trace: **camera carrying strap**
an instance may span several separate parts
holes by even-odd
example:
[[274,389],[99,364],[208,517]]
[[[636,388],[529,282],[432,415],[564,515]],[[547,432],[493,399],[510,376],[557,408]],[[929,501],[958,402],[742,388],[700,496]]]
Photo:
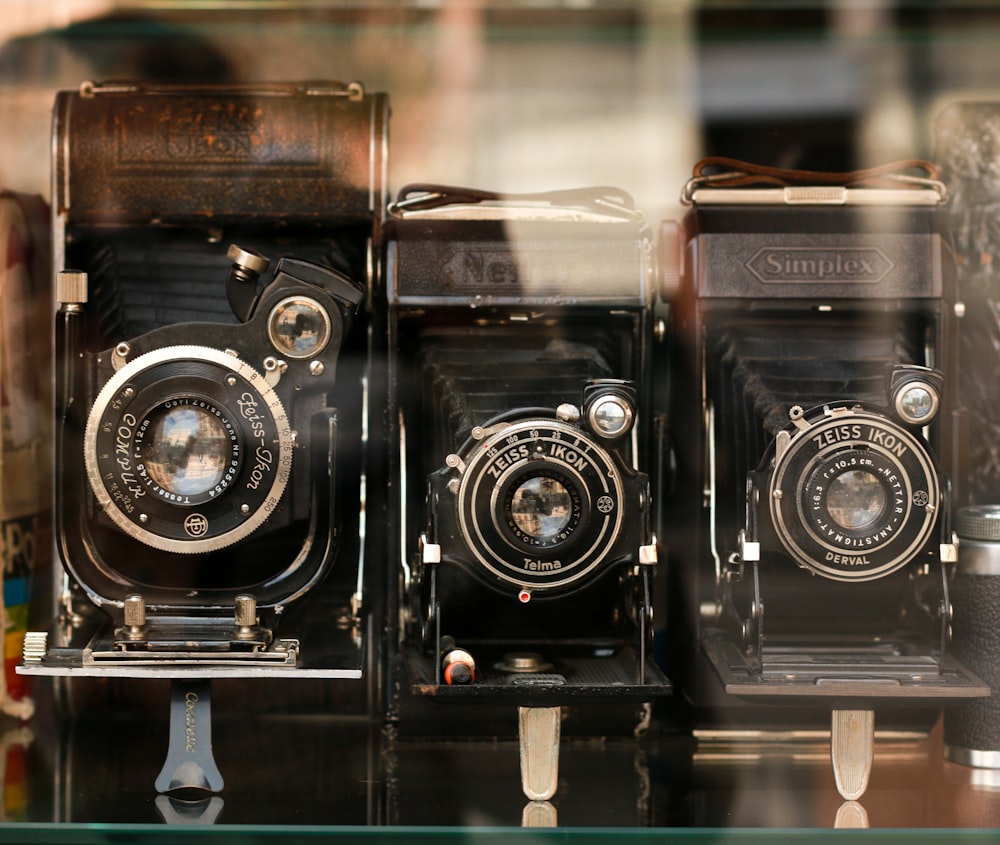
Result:
[[695,164],[692,177],[685,187],[681,198],[687,203],[692,200],[695,190],[707,188],[753,188],[772,187],[779,188],[820,186],[834,188],[935,190],[943,202],[947,195],[945,184],[940,181],[937,167],[931,162],[920,159],[907,159],[852,171],[834,172],[782,168],[747,162],[729,157],[713,156],[702,159]]
[[419,211],[426,211],[459,205],[492,205],[513,207],[524,206],[583,209],[600,214],[611,214],[629,220],[642,220],[643,214],[635,208],[633,197],[621,189],[605,186],[598,186],[530,193],[506,193],[462,187],[424,183],[413,183],[399,190],[396,201],[389,206],[389,214],[396,216]]

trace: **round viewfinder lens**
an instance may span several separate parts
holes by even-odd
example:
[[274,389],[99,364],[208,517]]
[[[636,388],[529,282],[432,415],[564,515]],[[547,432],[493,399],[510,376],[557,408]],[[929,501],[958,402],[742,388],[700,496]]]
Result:
[[282,301],[273,309],[269,318],[269,337],[276,350],[281,354],[294,359],[305,359],[321,353],[329,341],[331,334],[331,327],[329,315],[317,302],[305,297],[293,297]]
[[935,398],[928,389],[922,386],[916,386],[905,390],[900,399],[900,406],[902,414],[907,420],[918,421],[925,419],[932,414],[935,408]]
[[630,420],[628,410],[621,402],[608,400],[602,402],[595,408],[594,415],[595,424],[601,433],[611,436],[619,434],[626,429]]

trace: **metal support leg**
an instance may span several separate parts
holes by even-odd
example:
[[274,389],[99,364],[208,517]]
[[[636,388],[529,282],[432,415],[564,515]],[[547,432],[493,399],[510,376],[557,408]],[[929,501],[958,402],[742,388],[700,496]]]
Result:
[[162,769],[155,782],[157,792],[164,793],[182,789],[197,789],[212,792],[223,790],[224,780],[218,769],[213,756],[211,734],[211,693],[210,681],[206,679],[189,680],[173,679],[171,690],[169,742],[167,756]]
[[524,794],[532,801],[546,801],[553,796],[557,789],[561,714],[561,707],[519,707],[520,768]]
[[834,710],[832,714],[831,743],[831,756],[838,793],[849,802],[862,796],[867,789],[874,753],[874,710]]

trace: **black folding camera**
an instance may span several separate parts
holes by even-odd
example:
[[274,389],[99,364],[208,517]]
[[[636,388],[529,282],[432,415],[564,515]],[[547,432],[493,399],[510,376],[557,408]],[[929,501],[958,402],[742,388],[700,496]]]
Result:
[[[391,668],[402,691],[389,705],[404,731],[407,692],[445,702],[519,705],[524,711],[612,700],[634,725],[642,704],[669,687],[651,659],[651,586],[656,555],[648,477],[639,468],[648,457],[651,250],[646,228],[626,194],[586,190],[511,197],[463,189],[416,185],[401,192],[387,223],[385,280],[389,307],[389,405],[391,477],[400,479],[389,519],[398,594],[398,656]],[[478,730],[452,708],[441,716],[452,733]]]
[[[172,324],[126,339],[97,333],[87,321],[92,307],[106,316],[111,292],[97,287],[98,303],[87,302],[86,273],[64,270],[56,292],[62,306],[57,328],[59,447],[58,523],[61,552],[68,572],[116,624],[111,644],[89,654],[94,663],[177,660],[255,660],[296,664],[298,645],[290,640],[273,643],[271,633],[280,615],[321,577],[332,560],[337,413],[326,405],[335,380],[339,354],[363,291],[344,273],[301,260],[285,257],[236,324],[192,321]],[[262,256],[235,248],[228,282],[236,298],[257,286],[256,273],[268,263]]]
[[[23,672],[74,676],[261,677],[269,674],[351,678],[362,676],[363,446],[367,349],[365,305],[385,203],[383,184],[388,101],[353,84],[193,87],[89,84],[57,96],[54,114],[55,265],[58,270],[56,337],[56,539],[64,577],[58,580],[53,629],[27,636]],[[335,557],[346,563],[340,576],[329,575]]]
[[662,512],[672,551],[673,671],[683,679],[696,724],[705,729],[803,724],[788,709],[778,712],[734,706],[718,690],[751,702],[793,704],[834,712],[834,753],[846,720],[878,707],[905,704],[939,705],[947,699],[983,695],[983,686],[949,656],[948,567],[955,561],[948,482],[938,463],[954,461],[955,314],[953,264],[942,221],[943,187],[930,176],[879,170],[850,175],[798,174],[731,162],[705,161],[684,192],[691,209],[681,225],[666,223],[662,232],[664,281],[679,282],[669,336],[672,359],[669,418],[677,468],[673,494]]

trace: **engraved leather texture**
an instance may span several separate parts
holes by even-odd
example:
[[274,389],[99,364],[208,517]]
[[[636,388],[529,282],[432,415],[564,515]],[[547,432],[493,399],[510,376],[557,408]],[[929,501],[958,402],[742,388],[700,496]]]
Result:
[[952,584],[951,596],[954,607],[953,632],[953,654],[990,686],[993,693],[990,697],[946,708],[944,722],[944,739],[946,744],[963,749],[1000,751],[1000,648],[1000,577],[957,574]]

